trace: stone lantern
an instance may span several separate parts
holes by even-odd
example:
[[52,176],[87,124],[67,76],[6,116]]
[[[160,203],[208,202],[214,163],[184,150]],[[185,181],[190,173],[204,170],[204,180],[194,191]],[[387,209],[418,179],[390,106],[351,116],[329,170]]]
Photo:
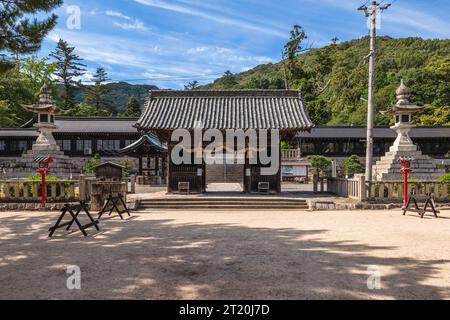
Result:
[[400,171],[401,166],[398,160],[404,158],[414,158],[412,165],[413,172],[414,177],[424,181],[437,179],[444,173],[443,169],[438,168],[437,164],[432,158],[427,155],[422,154],[418,147],[414,144],[409,135],[410,130],[415,127],[412,123],[412,115],[425,107],[414,105],[409,101],[410,95],[409,89],[405,85],[402,80],[400,86],[396,91],[397,97],[397,102],[389,111],[383,112],[383,114],[393,116],[395,120],[395,125],[391,126],[392,130],[396,131],[397,135],[395,142],[381,159],[377,161],[373,167],[374,177],[378,180],[400,180],[404,178]]
[[33,126],[38,129],[39,135],[31,150],[27,150],[22,156],[20,160],[20,172],[14,172],[15,177],[27,176],[35,172],[36,168],[36,164],[34,160],[38,157],[51,157],[53,161],[52,169],[52,173],[63,178],[71,177],[72,173],[76,173],[80,171],[80,167],[61,151],[53,136],[53,132],[59,128],[55,123],[55,117],[59,112],[58,108],[51,102],[51,89],[46,81],[40,90],[38,103],[31,105],[25,105],[22,107],[38,116]]
[[411,104],[409,100],[410,97],[409,90],[404,84],[402,79],[400,87],[396,90],[397,98],[397,102],[392,108],[392,109],[383,113],[385,114],[393,116],[395,120],[395,125],[390,128],[397,132],[397,137],[393,145],[390,149],[391,152],[402,151],[416,151],[418,147],[414,145],[414,144],[409,136],[409,132],[414,126],[412,123],[412,115],[417,112],[423,109],[425,107]]
[[51,97],[51,89],[46,81],[40,90],[39,101],[37,104],[23,106],[26,110],[37,114],[37,122],[32,126],[37,127],[40,133],[33,147],[33,151],[41,152],[54,151],[61,151],[55,140],[52,133],[57,127],[55,124],[55,115],[59,113],[58,108],[52,104]]

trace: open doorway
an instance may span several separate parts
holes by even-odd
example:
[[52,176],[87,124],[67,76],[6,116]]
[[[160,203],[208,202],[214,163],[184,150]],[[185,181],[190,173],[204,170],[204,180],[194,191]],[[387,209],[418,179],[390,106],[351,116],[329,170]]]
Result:
[[[225,152],[224,153],[223,164],[208,164],[205,166],[206,182],[206,191],[209,193],[217,193],[221,192],[232,193],[242,193],[244,185],[244,165],[242,164],[232,163],[234,164],[227,163],[227,156]],[[232,155],[228,155],[228,157],[232,157]]]

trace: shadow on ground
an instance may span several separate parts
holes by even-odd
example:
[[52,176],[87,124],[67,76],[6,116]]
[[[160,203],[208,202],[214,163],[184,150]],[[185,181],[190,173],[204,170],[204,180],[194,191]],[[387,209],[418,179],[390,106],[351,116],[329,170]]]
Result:
[[[442,288],[426,284],[427,280],[434,277],[440,266],[447,262],[442,260],[417,260],[406,257],[384,258],[374,254],[380,250],[393,250],[393,247],[377,247],[350,241],[325,241],[322,236],[328,230],[311,230],[259,228],[252,228],[229,224],[182,224],[173,220],[149,218],[123,221],[117,219],[107,219],[100,224],[101,232],[85,238],[78,232],[67,234],[63,230],[57,231],[54,238],[48,240],[46,231],[58,215],[54,215],[17,215],[1,217],[0,234],[0,298],[82,299],[111,298],[164,299],[170,298],[251,299],[307,299],[400,298],[442,298],[444,293]],[[82,289],[71,291],[66,288],[66,265],[78,265],[81,269]],[[390,269],[389,274],[383,274],[381,290],[367,289],[368,270],[371,265]]]

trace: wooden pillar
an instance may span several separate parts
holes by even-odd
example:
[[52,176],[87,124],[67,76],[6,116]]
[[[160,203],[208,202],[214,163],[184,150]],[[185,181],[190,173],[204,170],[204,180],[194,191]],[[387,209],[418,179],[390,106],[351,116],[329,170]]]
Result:
[[159,157],[157,156],[153,157],[155,158],[155,174],[156,176],[160,176],[159,167]]
[[143,165],[142,156],[140,156],[139,159],[139,175],[142,176],[143,174]]
[[277,193],[281,193],[282,174],[282,170],[281,172],[282,167],[282,163],[281,146],[281,136],[279,137],[278,146],[275,147],[277,147],[279,152],[279,156],[278,161],[279,161],[279,165],[276,182],[277,183],[276,190]]
[[171,155],[172,149],[172,145],[170,141],[168,144],[168,153],[167,160],[168,158],[167,173],[167,192],[172,193],[173,191],[171,185],[172,166]]

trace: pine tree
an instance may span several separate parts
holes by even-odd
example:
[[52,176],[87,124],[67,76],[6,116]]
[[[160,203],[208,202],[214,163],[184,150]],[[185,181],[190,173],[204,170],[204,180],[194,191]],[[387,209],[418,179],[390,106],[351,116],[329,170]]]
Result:
[[110,91],[106,85],[105,87],[105,83],[110,80],[107,75],[106,69],[102,68],[97,68],[96,72],[92,79],[91,79],[94,84],[88,88],[87,92],[84,97],[86,103],[92,105],[99,113],[103,110],[107,110],[109,114],[116,114],[116,110],[112,102],[109,98],[108,95]]
[[[41,21],[36,19],[30,20],[29,15],[33,15],[42,12],[49,12],[62,4],[63,0],[19,0],[15,1],[7,0],[0,0],[0,52],[5,51],[15,55],[32,53],[40,49],[41,44],[46,35],[56,26],[57,17],[54,13],[48,18]],[[15,63],[7,59],[6,54],[0,54],[0,74],[14,67]]]
[[198,88],[199,84],[197,80],[193,80],[195,81],[192,81],[185,85],[184,88],[186,90],[194,90]]
[[64,87],[63,98],[63,104],[62,102],[63,109],[67,110],[75,105],[74,98],[75,93],[74,92],[76,88],[81,86],[81,82],[74,79],[81,76],[83,76],[86,70],[84,64],[79,62],[83,60],[79,56],[74,53],[74,47],[70,47],[66,41],[60,39],[55,50],[49,54],[55,59],[56,70],[54,74],[62,83]]
[[131,96],[128,102],[125,110],[123,114],[125,116],[133,117],[137,117],[141,115],[141,111],[139,105],[139,104],[135,96]]
[[302,27],[298,25],[294,25],[290,33],[291,35],[289,41],[285,44],[283,52],[283,60],[286,59],[289,82],[290,86],[297,77],[298,70],[298,66],[296,62],[296,58],[298,54],[308,49],[303,48],[302,45],[303,40],[307,39],[306,34]]

